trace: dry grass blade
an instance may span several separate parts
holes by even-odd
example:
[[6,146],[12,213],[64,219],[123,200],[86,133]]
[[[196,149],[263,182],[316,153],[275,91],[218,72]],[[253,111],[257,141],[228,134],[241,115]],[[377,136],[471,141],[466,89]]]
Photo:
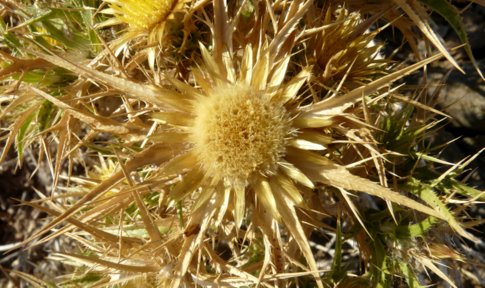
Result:
[[485,148],[483,148],[474,155],[470,157],[466,157],[466,158],[461,160],[448,169],[448,170],[438,177],[431,186],[433,187],[435,185],[441,182],[446,177],[451,173],[457,170],[459,170],[463,169],[467,166],[478,157],[481,153],[485,151]]
[[[54,126],[50,128],[51,131],[56,130],[58,131],[58,146],[57,151],[55,157],[55,162],[51,161],[48,161],[49,164],[55,163],[55,167],[51,167],[51,173],[53,176],[53,187],[57,187],[58,183],[59,177],[62,171],[62,166],[64,158],[69,154],[67,151],[69,147],[72,136],[75,132],[72,128],[73,123],[79,124],[67,113],[62,116],[58,123]],[[52,159],[51,158],[48,152],[46,152],[48,158]]]
[[410,98],[394,94],[392,94],[391,97],[399,100],[405,103],[407,103],[411,104],[416,107],[424,110],[429,111],[432,113],[443,116],[444,117],[449,118],[451,117],[447,114],[432,107],[426,105],[418,101],[411,99]]
[[[249,284],[247,285],[253,285],[258,282],[258,278],[229,264],[224,260],[214,251],[212,247],[208,247],[210,246],[205,243],[202,243],[203,249],[208,252],[208,254],[213,263],[222,268],[223,268],[233,275],[236,275],[237,277],[238,282],[244,281],[245,282]],[[268,285],[264,285],[262,286],[268,287]]]
[[60,257],[71,260],[78,263],[82,263],[88,265],[88,266],[99,265],[110,268],[120,271],[123,271],[135,273],[141,273],[158,272],[161,268],[153,265],[132,265],[122,264],[104,260],[98,258],[81,255],[77,255],[68,253],[56,253],[52,255],[55,257]]
[[266,232],[263,237],[264,237],[263,241],[264,247],[264,256],[263,261],[260,272],[258,276],[258,280],[256,283],[257,287],[261,283],[266,273],[267,273],[266,270],[269,266],[271,262],[271,256],[272,246],[268,236],[268,232]]
[[431,270],[437,275],[448,283],[451,287],[456,288],[458,288],[450,278],[439,268],[434,264],[432,260],[426,257],[422,256],[415,256],[418,262],[419,262]]

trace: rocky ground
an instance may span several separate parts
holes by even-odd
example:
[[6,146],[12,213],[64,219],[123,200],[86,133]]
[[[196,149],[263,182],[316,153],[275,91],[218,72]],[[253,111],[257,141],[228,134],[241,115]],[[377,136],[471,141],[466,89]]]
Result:
[[53,250],[62,250],[60,246],[60,240],[51,241],[44,245],[37,246],[29,249],[18,249],[9,251],[13,246],[19,243],[43,225],[43,219],[46,215],[39,211],[27,206],[18,204],[22,201],[28,201],[37,199],[36,190],[47,195],[50,192],[51,178],[47,167],[38,167],[34,158],[32,155],[27,154],[21,168],[17,168],[17,160],[14,156],[14,153],[10,153],[9,158],[5,162],[0,165],[0,266],[1,272],[0,276],[0,287],[27,287],[24,283],[20,283],[18,278],[10,278],[8,271],[11,269],[33,274],[40,278],[45,279],[52,275],[56,275],[56,270],[65,269],[55,262],[46,261],[46,256]]

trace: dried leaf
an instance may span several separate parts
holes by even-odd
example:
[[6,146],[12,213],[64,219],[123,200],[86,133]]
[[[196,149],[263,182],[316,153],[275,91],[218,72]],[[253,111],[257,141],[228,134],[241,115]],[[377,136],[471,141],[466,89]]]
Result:
[[349,190],[364,192],[368,194],[373,195],[400,205],[419,211],[428,215],[436,217],[443,220],[447,220],[446,217],[439,212],[412,199],[402,195],[388,188],[382,186],[367,179],[352,174],[346,169],[340,166],[336,166],[332,168],[323,169],[319,174],[319,180],[328,185]]

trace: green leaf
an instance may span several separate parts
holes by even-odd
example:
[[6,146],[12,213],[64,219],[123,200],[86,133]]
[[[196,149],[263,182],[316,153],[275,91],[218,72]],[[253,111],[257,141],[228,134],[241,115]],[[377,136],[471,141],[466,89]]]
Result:
[[181,201],[177,201],[176,204],[177,215],[180,223],[180,226],[183,227],[185,226],[185,222],[183,212],[183,208],[182,203]]
[[50,70],[48,71],[37,69],[24,73],[25,74],[18,73],[12,74],[11,78],[16,80],[20,80],[26,83],[36,84],[40,86],[46,87],[58,82],[62,81],[66,82],[73,77],[65,76],[64,78],[59,69]]
[[384,288],[389,287],[389,278],[388,263],[389,259],[388,259],[384,244],[377,238],[373,243],[372,259],[373,269],[372,274],[375,278],[373,282],[374,282],[376,288]]
[[65,33],[60,29],[59,29],[49,21],[42,21],[42,24],[48,33],[50,37],[61,43],[68,48],[81,50],[88,50],[89,44],[86,38],[84,38],[77,33],[75,33],[68,38]]
[[423,237],[428,230],[437,222],[437,218],[431,216],[426,218],[422,221],[418,223],[409,225],[401,225],[397,227],[396,232],[396,237],[399,239],[407,239],[419,237]]
[[445,178],[437,187],[450,192],[451,193],[457,193],[463,196],[469,197],[471,198],[475,198],[478,200],[485,200],[485,192],[466,185],[454,179],[449,178]]
[[409,267],[407,263],[400,261],[398,263],[399,269],[400,269],[402,273],[402,277],[405,279],[407,284],[408,284],[409,288],[423,288],[423,286],[421,286],[414,273]]
[[6,44],[8,48],[12,49],[14,53],[10,53],[13,55],[18,53],[23,47],[19,40],[12,34],[8,31],[8,27],[2,17],[0,17],[0,33],[1,33],[0,37],[3,41],[2,42]]
[[73,279],[65,283],[68,284],[81,284],[86,285],[97,282],[98,281],[102,279],[102,275],[96,272],[88,272],[81,277],[76,279]]
[[16,145],[17,153],[19,161],[21,161],[23,155],[23,151],[25,142],[25,136],[29,128],[32,121],[33,121],[35,114],[35,110],[34,112],[30,114],[21,127],[18,132],[15,139],[16,139]]
[[254,1],[247,1],[243,7],[242,8],[242,13],[243,19],[247,20],[248,19],[254,14],[255,10],[255,6],[253,2]]
[[42,131],[47,128],[50,127],[50,121],[54,115],[55,107],[53,103],[49,101],[45,100],[44,100],[37,114],[37,122],[39,127],[39,131]]
[[424,201],[433,208],[440,213],[454,231],[455,231],[461,236],[470,240],[475,241],[479,241],[474,236],[467,232],[465,230],[455,218],[454,216],[436,194],[430,184],[423,183],[416,179],[410,179],[406,185],[409,189],[409,190],[417,195]]
[[335,283],[339,283],[343,276],[345,276],[345,271],[342,271],[342,251],[343,237],[341,229],[341,221],[339,216],[337,219],[335,250],[332,264],[330,272],[330,276]]

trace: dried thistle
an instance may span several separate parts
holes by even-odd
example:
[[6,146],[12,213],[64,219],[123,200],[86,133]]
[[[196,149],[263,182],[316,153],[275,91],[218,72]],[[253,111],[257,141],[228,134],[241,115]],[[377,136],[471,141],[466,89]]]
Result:
[[109,8],[102,11],[102,13],[115,16],[99,24],[98,28],[123,24],[127,26],[121,33],[112,43],[115,50],[122,48],[126,49],[135,45],[140,41],[143,46],[148,47],[148,57],[150,65],[153,69],[158,49],[158,47],[171,46],[169,35],[179,27],[184,27],[184,43],[188,33],[188,24],[183,23],[185,15],[189,13],[188,0],[151,0],[147,1],[123,0],[105,0],[104,2],[109,3]]
[[[124,24],[127,28],[115,42],[136,53],[120,62],[107,51],[94,59],[78,59],[56,51],[28,52],[35,60],[68,70],[80,78],[59,89],[20,82],[18,101],[25,103],[32,99],[49,103],[59,109],[52,126],[41,130],[58,144],[53,175],[58,190],[53,198],[41,195],[43,205],[30,203],[55,217],[25,242],[39,238],[41,242],[62,235],[79,243],[79,251],[53,254],[56,260],[68,261],[77,267],[69,285],[89,280],[92,285],[157,286],[273,286],[288,287],[294,285],[387,285],[397,279],[384,271],[404,277],[411,284],[420,272],[412,263],[421,263],[441,277],[430,258],[439,254],[446,242],[430,232],[438,225],[469,239],[474,239],[457,220],[454,213],[432,190],[446,191],[439,182],[430,184],[423,180],[411,181],[410,175],[396,176],[388,165],[394,137],[379,125],[393,120],[380,115],[379,108],[397,98],[397,88],[388,89],[393,82],[440,58],[439,54],[398,70],[387,69],[387,61],[376,60],[379,45],[371,44],[376,32],[366,32],[372,21],[363,21],[358,13],[301,0],[291,1],[227,3],[223,1],[189,3],[185,1],[143,2],[106,0],[115,17],[101,26]],[[145,44],[156,50],[175,43],[167,35],[168,25],[180,24],[178,16],[195,17],[188,9],[198,10],[197,18],[210,35],[193,34],[189,41],[194,50],[176,52],[145,64]],[[335,240],[331,271],[321,271],[309,242],[310,235],[318,231],[332,235]],[[347,239],[357,242],[363,272],[356,276],[344,266],[342,243]],[[87,168],[85,177],[62,174],[62,161],[84,158]],[[29,113],[13,123],[8,141],[12,143],[35,108],[30,107]],[[419,237],[434,237],[430,250],[418,249]],[[312,17],[314,11],[324,11],[321,17]],[[393,139],[385,143],[378,142],[387,137]],[[447,252],[456,259],[461,259],[452,251]]]
[[314,85],[317,87],[321,85],[323,90],[336,89],[338,85],[343,90],[352,89],[366,84],[380,76],[385,75],[389,69],[390,61],[381,57],[380,50],[383,44],[377,44],[374,40],[380,29],[370,32],[369,29],[373,23],[373,19],[363,20],[359,13],[355,12],[350,12],[343,8],[338,8],[333,11],[329,9],[324,14],[318,10],[314,11],[307,17],[309,27],[323,27],[317,31],[307,30],[313,34],[310,34],[308,44],[315,49],[306,51],[310,53],[307,57],[309,64],[314,67]]

